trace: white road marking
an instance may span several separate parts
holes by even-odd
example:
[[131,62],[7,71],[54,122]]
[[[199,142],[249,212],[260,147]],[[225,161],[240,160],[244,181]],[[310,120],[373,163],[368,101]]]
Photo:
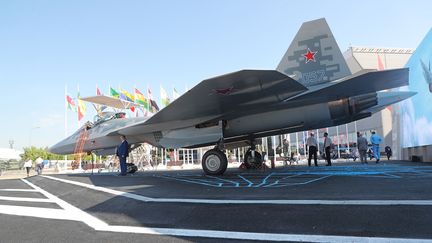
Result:
[[0,200],[14,201],[31,202],[43,202],[52,203],[53,201],[49,199],[41,198],[36,198],[18,197],[12,197],[0,196]]
[[173,228],[157,228],[126,226],[112,226],[102,221],[59,198],[24,179],[20,179],[24,182],[56,203],[61,206],[64,210],[54,209],[50,209],[36,210],[32,207],[6,206],[0,206],[0,213],[14,215],[71,220],[81,221],[97,231],[102,231],[143,234],[164,235],[176,236],[195,237],[251,240],[274,241],[296,241],[319,242],[375,242],[379,243],[384,242],[405,242],[432,243],[432,240],[426,239],[385,238],[375,237],[335,236],[337,235],[313,235],[291,234],[263,233],[226,231],[208,230],[179,229]]
[[395,205],[432,206],[432,200],[264,200],[234,200],[212,199],[193,199],[171,198],[152,198],[139,195],[132,193],[115,190],[75,181],[55,177],[49,176],[42,176],[45,178],[79,186],[112,194],[117,196],[121,196],[145,202],[181,203],[190,203],[213,204],[271,204],[294,205],[364,205],[387,206]]
[[9,191],[24,192],[37,192],[36,190],[32,189],[0,189],[0,191]]
[[71,220],[78,221],[79,219],[75,217],[68,212],[62,209],[56,209],[36,207],[19,206],[5,205],[0,205],[0,213],[3,214],[34,217],[43,218],[54,219]]

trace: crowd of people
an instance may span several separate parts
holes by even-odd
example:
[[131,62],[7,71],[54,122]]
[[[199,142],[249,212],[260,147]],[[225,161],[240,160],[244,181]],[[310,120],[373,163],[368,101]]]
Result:
[[[357,158],[359,158],[362,164],[368,164],[368,156],[371,161],[374,157],[376,163],[380,163],[381,157],[380,149],[380,145],[382,142],[382,138],[374,131],[372,131],[372,135],[369,142],[365,137],[364,138],[362,133],[358,132],[357,135],[357,141],[354,145],[351,152],[347,149],[349,153],[349,157],[356,161]],[[311,165],[312,158],[314,161],[314,165],[318,167],[318,146],[319,144],[312,131],[306,141],[306,148],[308,152],[308,166],[312,166]],[[324,133],[322,153],[322,154],[326,162],[326,166],[330,166],[333,164],[331,162],[334,156],[333,153],[335,147],[332,141],[328,136],[327,132]],[[390,146],[385,146],[385,153],[389,161],[392,155],[392,150]]]

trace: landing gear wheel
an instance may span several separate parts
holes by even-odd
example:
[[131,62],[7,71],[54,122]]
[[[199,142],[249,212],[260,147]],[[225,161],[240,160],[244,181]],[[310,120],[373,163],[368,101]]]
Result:
[[252,156],[252,151],[250,148],[246,153],[244,157],[244,163],[247,169],[248,168],[252,168],[257,169],[261,167],[262,165],[262,157],[260,153],[256,151],[254,152],[254,156]]
[[202,161],[202,167],[205,173],[209,175],[221,175],[226,171],[228,162],[227,159],[226,155],[221,151],[217,149],[213,149],[208,151],[204,154]]

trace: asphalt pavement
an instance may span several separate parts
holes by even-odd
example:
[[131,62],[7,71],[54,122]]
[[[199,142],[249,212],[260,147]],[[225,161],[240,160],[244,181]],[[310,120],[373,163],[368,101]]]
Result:
[[432,189],[432,163],[386,162],[378,164],[362,165],[356,163],[340,164],[329,167],[291,166],[262,171],[249,171],[230,169],[222,176],[206,176],[201,170],[140,172],[123,178],[113,173],[89,174],[67,174],[35,176],[24,179],[0,180],[0,229],[1,241],[14,242],[66,241],[111,242],[123,240],[129,242],[235,242],[268,241],[345,242],[432,242]]

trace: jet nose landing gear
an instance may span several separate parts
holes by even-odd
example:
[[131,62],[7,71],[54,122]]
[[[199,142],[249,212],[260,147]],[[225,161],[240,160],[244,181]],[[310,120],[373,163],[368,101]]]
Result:
[[202,161],[202,167],[205,173],[209,175],[221,175],[226,171],[228,163],[225,153],[220,150],[216,148],[208,151],[204,154]]

